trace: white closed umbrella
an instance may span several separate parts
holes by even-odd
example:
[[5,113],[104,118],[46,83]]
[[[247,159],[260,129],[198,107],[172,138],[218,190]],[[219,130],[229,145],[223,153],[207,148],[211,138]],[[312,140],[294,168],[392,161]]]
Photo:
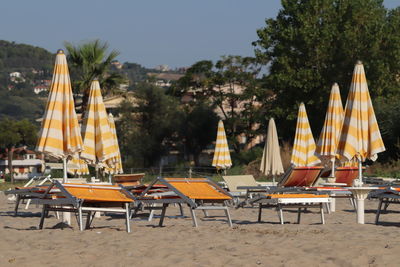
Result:
[[275,176],[284,173],[280,152],[279,143],[276,127],[273,117],[269,121],[267,136],[264,149],[263,154],[261,161],[260,170],[264,175],[272,175],[273,179],[273,184],[275,184]]

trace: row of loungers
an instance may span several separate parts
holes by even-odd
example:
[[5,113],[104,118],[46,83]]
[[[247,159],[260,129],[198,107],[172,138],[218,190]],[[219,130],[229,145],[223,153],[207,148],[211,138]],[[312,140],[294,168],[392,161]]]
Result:
[[[166,211],[170,204],[178,204],[181,208],[181,212],[183,216],[182,205],[186,205],[189,207],[194,227],[198,226],[195,211],[200,210],[207,216],[209,210],[222,210],[229,225],[233,226],[228,208],[234,203],[232,195],[215,183],[205,178],[159,178],[147,186],[135,184],[127,186],[115,185],[82,184],[72,183],[62,184],[55,180],[51,184],[24,188],[18,188],[6,192],[6,194],[17,194],[16,208],[20,199],[29,199],[34,203],[43,205],[39,228],[43,228],[45,219],[50,211],[70,212],[76,215],[80,231],[90,227],[97,212],[118,213],[124,214],[126,222],[126,229],[130,233],[130,219],[139,212],[146,208],[152,212],[157,209],[161,210],[159,226],[163,225]],[[336,193],[337,188],[293,187],[268,188],[257,186],[257,194],[243,202],[238,207],[245,205],[259,205],[258,221],[261,221],[263,208],[275,208],[278,212],[280,223],[284,224],[283,213],[283,208],[298,208],[298,223],[300,223],[301,213],[304,209],[319,208],[321,216],[321,223],[325,224],[323,206],[328,204]],[[380,195],[374,196],[381,199],[377,215],[377,223],[383,203],[387,207],[388,203],[392,203],[395,198],[400,198],[398,191],[394,192],[387,192],[381,189]],[[298,173],[286,175],[282,181],[289,181],[296,184],[301,184],[301,181],[312,181]],[[315,175],[315,172],[307,171],[308,175]],[[86,223],[84,227],[83,218],[86,214]],[[240,188],[240,182],[235,185]]]

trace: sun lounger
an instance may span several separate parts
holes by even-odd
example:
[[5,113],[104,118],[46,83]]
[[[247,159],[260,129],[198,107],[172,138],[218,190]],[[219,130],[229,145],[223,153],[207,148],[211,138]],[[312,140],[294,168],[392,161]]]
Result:
[[375,224],[379,224],[379,220],[382,210],[387,211],[389,204],[400,204],[400,188],[396,187],[390,187],[386,188],[382,188],[373,193],[372,193],[374,198],[378,198],[379,202],[376,214],[375,223]]
[[234,197],[243,197],[248,198],[248,192],[249,191],[244,188],[250,187],[255,188],[253,187],[259,188],[265,190],[265,187],[262,186],[257,183],[253,176],[254,175],[233,175],[231,176],[222,176],[222,177],[226,184],[229,190],[229,193]]
[[258,222],[261,222],[262,210],[264,208],[276,208],[278,212],[280,223],[284,225],[283,212],[283,208],[298,208],[298,223],[300,223],[302,208],[319,208],[321,216],[321,223],[324,224],[325,223],[324,216],[323,205],[326,205],[330,199],[328,195],[309,194],[301,193],[294,193],[292,194],[261,194],[257,197],[250,200],[250,204],[259,204]]
[[126,220],[126,226],[127,232],[130,232],[129,215],[129,204],[134,201],[130,196],[130,194],[123,188],[118,186],[106,185],[71,184],[62,184],[55,180],[40,196],[32,200],[32,202],[43,205],[43,209],[39,226],[41,230],[43,227],[44,221],[47,216],[49,211],[54,211],[69,212],[77,214],[77,220],[81,231],[84,229],[83,224],[83,213],[87,213],[86,228],[89,228],[95,216],[95,212],[104,212],[121,213],[125,214]]
[[115,174],[113,177],[114,184],[119,184],[124,186],[125,187],[140,185],[141,183],[141,181],[145,175],[145,173],[138,173],[134,174]]
[[[189,206],[194,226],[197,227],[198,225],[195,213],[195,210],[202,210],[207,217],[207,211],[212,210],[223,210],[227,219],[229,225],[232,226],[229,210],[226,202],[232,200],[232,196],[215,183],[205,178],[157,178],[141,195],[137,200],[149,204],[163,203],[159,225],[162,227],[165,216],[167,207],[173,203],[186,204]],[[165,185],[168,189],[165,194],[149,193],[153,185],[160,184]]]
[[300,187],[313,186],[321,174],[324,168],[321,166],[313,166],[311,167],[291,167],[287,170],[283,176],[283,178],[279,181],[278,186],[283,187]]
[[24,186],[20,187],[15,187],[15,189],[5,191],[5,194],[15,195],[15,202],[14,215],[17,216],[20,203],[26,200],[27,200],[26,204],[25,209],[28,209],[30,204],[31,200],[32,199],[37,197],[39,192],[45,183],[48,183],[52,181],[51,176],[52,175],[48,175],[44,176],[40,176],[31,178]]

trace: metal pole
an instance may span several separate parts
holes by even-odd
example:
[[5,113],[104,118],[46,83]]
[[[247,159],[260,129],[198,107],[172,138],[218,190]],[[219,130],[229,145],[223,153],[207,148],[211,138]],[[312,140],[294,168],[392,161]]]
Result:
[[360,157],[359,162],[359,177],[360,185],[364,184],[363,183],[362,174],[362,162]]
[[67,157],[63,157],[63,183],[66,183],[67,181]]
[[332,165],[331,168],[331,177],[335,177],[335,157],[332,159],[331,160]]

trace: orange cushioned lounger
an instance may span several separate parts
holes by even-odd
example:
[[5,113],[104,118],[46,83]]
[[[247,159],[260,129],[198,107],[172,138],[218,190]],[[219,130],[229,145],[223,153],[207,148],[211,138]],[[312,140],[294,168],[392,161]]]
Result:
[[183,194],[192,199],[205,200],[229,200],[232,198],[221,192],[220,192],[210,185],[206,179],[201,180],[197,178],[193,180],[189,178],[165,178],[166,182],[167,181],[178,190]]
[[316,166],[312,167],[296,167],[292,169],[287,179],[286,178],[280,186],[289,187],[308,186],[312,186],[319,177],[323,169],[323,167],[319,166]]
[[97,185],[93,186],[85,184],[86,185],[80,184],[64,184],[64,188],[72,195],[79,199],[83,199],[86,201],[97,201],[102,202],[100,201],[111,202],[133,202],[133,200],[120,191],[120,187],[116,186],[108,185]]
[[330,197],[328,195],[324,195],[308,194],[266,194],[267,197],[274,198],[326,198]]

